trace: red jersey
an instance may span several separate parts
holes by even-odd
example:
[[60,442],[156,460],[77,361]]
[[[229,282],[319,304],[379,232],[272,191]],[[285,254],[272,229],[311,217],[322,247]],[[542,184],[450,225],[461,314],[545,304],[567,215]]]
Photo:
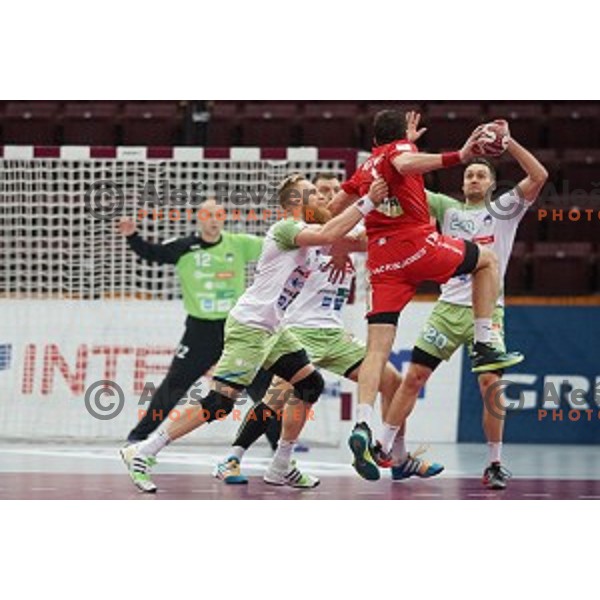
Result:
[[418,152],[417,146],[405,139],[374,148],[368,160],[360,166],[351,178],[342,184],[342,189],[348,194],[361,196],[366,195],[374,179],[379,176],[385,180],[389,187],[390,197],[367,215],[365,221],[369,241],[382,237],[401,235],[405,237],[413,237],[416,232],[418,236],[426,235],[435,228],[431,222],[422,174],[400,174],[392,163],[393,159],[404,152]]

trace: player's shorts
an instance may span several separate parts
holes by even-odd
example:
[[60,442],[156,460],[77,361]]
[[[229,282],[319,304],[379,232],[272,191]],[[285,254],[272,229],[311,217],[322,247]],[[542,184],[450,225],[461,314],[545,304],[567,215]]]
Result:
[[368,251],[369,291],[367,295],[368,309],[367,317],[382,313],[400,313],[413,297],[419,284],[425,281],[433,281],[441,284],[447,282],[454,274],[465,258],[466,248],[464,240],[432,232],[428,236],[413,239],[383,238],[370,245]]
[[340,376],[347,376],[361,364],[366,354],[366,346],[352,334],[340,328],[327,328],[323,329],[291,327],[289,329],[297,340],[304,346],[313,364]]
[[[472,307],[453,304],[443,301],[437,301],[428,320],[422,329],[415,346],[440,360],[449,360],[457,348],[467,344],[470,355],[472,349],[474,334],[474,319]],[[506,351],[504,339],[504,307],[496,307],[492,317],[492,345],[502,352]]]
[[253,381],[260,368],[268,369],[283,356],[303,350],[303,346],[288,329],[282,329],[274,334],[265,330],[243,324],[230,316],[226,320],[223,352],[213,372],[213,379],[246,387]]

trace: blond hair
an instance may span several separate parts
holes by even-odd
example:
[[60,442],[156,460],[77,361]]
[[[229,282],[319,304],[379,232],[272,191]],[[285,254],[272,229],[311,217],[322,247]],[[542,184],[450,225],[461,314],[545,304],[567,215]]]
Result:
[[282,208],[286,208],[288,204],[296,185],[302,181],[306,181],[306,177],[300,173],[289,174],[286,178],[285,177],[279,185],[277,191],[279,204]]

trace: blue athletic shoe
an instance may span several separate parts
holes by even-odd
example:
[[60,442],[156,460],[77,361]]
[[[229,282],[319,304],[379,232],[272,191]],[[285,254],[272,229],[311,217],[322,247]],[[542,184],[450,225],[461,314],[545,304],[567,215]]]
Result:
[[233,485],[240,484],[248,484],[248,478],[241,473],[239,460],[235,456],[231,456],[224,461],[218,464],[215,468],[213,474],[216,478],[227,484]]
[[391,466],[391,456],[383,452],[379,443],[373,444],[371,431],[369,427],[366,423],[358,423],[355,426],[348,440],[349,446],[354,456],[354,460],[352,465],[358,474],[364,479],[371,481],[376,481],[380,479],[380,472],[379,467],[384,467],[386,468]]
[[415,476],[422,478],[430,478],[438,475],[444,470],[444,466],[438,463],[430,463],[421,459],[417,458],[420,454],[424,453],[427,449],[419,449],[412,455],[409,453],[405,461],[399,465],[391,466],[392,477],[392,481],[400,481]]

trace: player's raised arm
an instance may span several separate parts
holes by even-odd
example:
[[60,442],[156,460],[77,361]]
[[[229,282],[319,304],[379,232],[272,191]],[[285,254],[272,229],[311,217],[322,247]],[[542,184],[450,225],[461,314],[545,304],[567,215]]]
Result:
[[480,137],[481,129],[477,128],[472,133],[461,149],[457,151],[433,154],[429,153],[419,153],[411,143],[398,143],[397,148],[399,154],[392,159],[392,163],[398,172],[402,174],[424,174],[428,172],[465,163],[476,156],[475,147]]
[[181,249],[176,240],[162,244],[156,244],[148,242],[138,235],[136,225],[133,219],[129,217],[122,217],[118,223],[117,228],[118,232],[125,236],[130,247],[138,256],[151,262],[156,262],[160,264],[175,264],[181,255]]
[[377,205],[381,203],[388,196],[388,188],[386,182],[382,179],[377,179],[372,183],[367,196],[362,198],[347,208],[341,213],[329,221],[324,225],[317,228],[307,227],[301,231],[296,235],[295,242],[296,246],[314,246],[329,245],[341,238],[347,233],[371,210]]
[[521,197],[529,202],[535,201],[539,194],[548,177],[548,173],[544,166],[539,162],[535,156],[515,140],[511,137],[508,142],[507,152],[517,161],[526,174],[526,177],[519,182],[516,186]]

